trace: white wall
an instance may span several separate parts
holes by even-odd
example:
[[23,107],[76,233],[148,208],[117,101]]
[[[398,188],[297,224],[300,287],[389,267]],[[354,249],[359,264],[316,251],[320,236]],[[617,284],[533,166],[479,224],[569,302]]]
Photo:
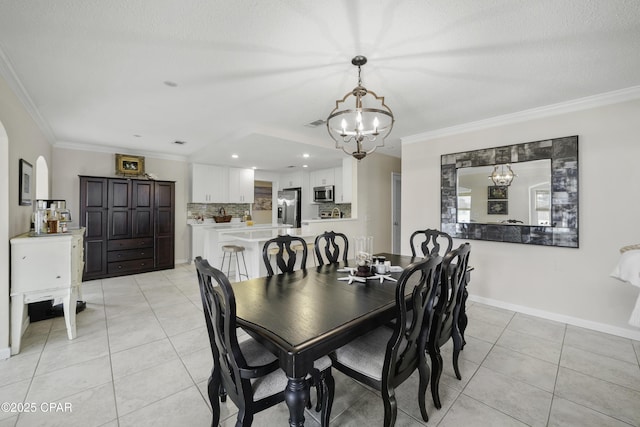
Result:
[[391,200],[392,172],[401,173],[401,159],[378,153],[373,153],[357,163],[357,205],[354,210],[352,205],[352,213],[357,211],[357,217],[362,222],[361,235],[367,235],[374,236],[374,252],[391,252],[392,248],[391,235],[391,215],[392,211]]
[[[10,322],[9,285],[9,245],[5,244],[0,245],[0,271],[4,272],[0,276],[0,359],[10,358],[9,337]],[[0,242],[7,242],[9,238],[9,181],[7,175],[0,178]],[[9,153],[8,138],[4,127],[0,120],[0,170],[5,170],[8,174],[9,166]]]
[[[115,177],[115,153],[108,153],[68,149],[55,147],[53,151],[52,168],[54,170],[50,194],[52,198],[67,200],[67,206],[71,211],[74,226],[79,225],[79,175]],[[187,162],[161,159],[145,156],[145,171],[154,174],[161,180],[175,181],[175,256],[176,262],[186,262],[189,251],[189,236],[186,217],[189,189],[189,171]]]
[[[9,243],[7,239],[30,230],[32,206],[22,206],[18,204],[19,159],[24,159],[35,166],[37,157],[41,155],[49,162],[50,160],[51,148],[45,137],[22,104],[14,94],[5,80],[0,76],[0,127],[5,128],[0,137],[0,163],[0,178],[5,184],[4,190],[0,190],[0,204],[5,205],[1,208],[0,219],[0,237],[4,246],[0,251],[0,301],[0,357],[8,357],[9,335]],[[9,194],[4,194],[7,189]]]
[[[608,277],[619,258],[619,248],[625,245],[639,243],[638,216],[640,209],[640,169],[637,162],[640,157],[640,100],[626,102],[462,133],[402,145],[403,188],[402,193],[402,253],[410,253],[408,238],[414,229],[440,228],[440,155],[445,154],[574,135],[579,135],[579,249],[548,247],[471,240],[472,249],[470,262],[475,268],[469,290],[472,297],[515,309],[640,340],[640,331],[626,324],[639,292],[638,288]],[[457,239],[456,245],[464,242]]]

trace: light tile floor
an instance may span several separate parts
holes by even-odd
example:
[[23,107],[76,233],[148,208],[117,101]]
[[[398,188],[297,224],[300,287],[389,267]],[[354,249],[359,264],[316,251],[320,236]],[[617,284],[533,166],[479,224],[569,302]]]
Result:
[[[77,316],[78,338],[68,342],[63,318],[34,322],[25,332],[21,354],[0,362],[0,402],[25,402],[35,404],[35,411],[19,413],[0,411],[0,426],[208,426],[211,422],[211,412],[206,394],[206,384],[212,362],[194,267],[184,264],[172,270],[87,282],[82,286],[88,309]],[[441,382],[442,409],[436,410],[428,393],[429,426],[640,426],[640,343],[635,341],[470,302],[468,309],[467,345],[461,355],[462,382],[455,379],[451,363],[451,343],[443,349],[445,369]],[[368,426],[381,424],[383,409],[379,395],[335,371],[336,392],[331,425],[336,426]],[[398,389],[399,412],[396,426],[423,426],[416,398],[418,381],[415,374]],[[284,403],[256,415],[255,426],[288,425],[288,411]],[[221,425],[226,427],[235,425],[235,407],[228,401],[222,408]],[[318,426],[317,413],[306,412],[306,425]],[[71,404],[71,411],[64,411],[64,404]]]

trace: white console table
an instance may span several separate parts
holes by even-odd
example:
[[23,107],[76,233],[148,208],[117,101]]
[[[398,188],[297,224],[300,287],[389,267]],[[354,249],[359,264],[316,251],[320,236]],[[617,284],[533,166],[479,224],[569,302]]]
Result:
[[85,229],[81,228],[62,234],[56,234],[31,237],[28,232],[11,239],[11,351],[12,355],[19,353],[23,327],[25,304],[59,298],[63,299],[63,308],[68,338],[73,340],[76,336],[76,307],[82,281],[82,274],[84,266],[83,257],[83,238]]

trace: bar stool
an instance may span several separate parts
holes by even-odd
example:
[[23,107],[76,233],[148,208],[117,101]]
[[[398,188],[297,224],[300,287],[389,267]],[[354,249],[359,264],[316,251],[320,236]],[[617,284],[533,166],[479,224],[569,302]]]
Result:
[[[223,252],[223,258],[221,266],[221,269],[223,272],[226,255],[228,252],[229,256],[227,273],[227,277],[229,277],[231,262],[232,264],[232,255],[235,254],[237,267],[236,270],[236,280],[239,281],[241,276],[243,276],[249,279],[248,272],[244,255],[245,247],[238,245],[225,245],[221,248]],[[244,273],[240,272],[240,267],[238,253],[241,253],[242,255],[244,267]]]

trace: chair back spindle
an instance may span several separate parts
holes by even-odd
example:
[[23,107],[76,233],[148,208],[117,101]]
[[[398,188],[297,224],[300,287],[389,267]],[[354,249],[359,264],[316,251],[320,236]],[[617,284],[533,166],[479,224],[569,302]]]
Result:
[[[319,265],[324,265],[324,259],[326,259],[328,264],[336,263],[339,262],[340,254],[340,250],[339,241],[342,240],[343,249],[342,260],[346,263],[348,255],[349,244],[346,235],[342,233],[337,233],[333,231],[327,232],[325,231],[323,234],[319,235],[315,238],[315,252]],[[339,238],[338,242],[335,241]]]
[[[436,255],[444,256],[453,249],[453,241],[450,235],[444,232],[434,229],[427,229],[425,230],[416,230],[410,237],[410,244],[413,257],[419,256]],[[443,240],[446,245],[445,251],[441,251],[441,243]],[[420,248],[421,255],[418,255],[417,247]],[[419,238],[424,239],[420,243]]]
[[274,276],[274,271],[271,265],[269,250],[271,246],[279,248],[275,255],[277,268],[283,273],[293,272],[297,261],[296,250],[292,247],[292,243],[296,242],[302,245],[300,267],[305,270],[308,253],[306,241],[300,237],[287,235],[282,235],[267,241],[264,245],[262,251],[263,259],[267,272],[268,276]]

